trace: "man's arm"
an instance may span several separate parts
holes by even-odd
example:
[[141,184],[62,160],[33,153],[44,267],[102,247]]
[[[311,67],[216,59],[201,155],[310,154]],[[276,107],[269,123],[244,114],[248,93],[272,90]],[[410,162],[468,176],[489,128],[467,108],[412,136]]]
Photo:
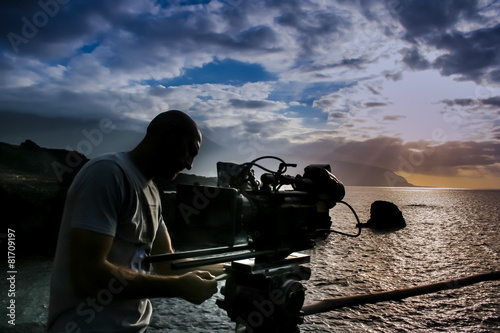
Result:
[[[224,264],[220,264],[208,265],[198,267],[190,269],[174,270],[171,267],[171,262],[156,262],[158,263],[153,263],[153,267],[156,273],[162,275],[170,275],[183,274],[195,270],[207,271],[216,276],[220,275],[224,273]],[[158,232],[155,239],[153,243],[152,251],[151,255],[165,254],[174,252],[172,246],[170,237],[168,231],[164,229],[164,232]],[[182,260],[176,260],[175,262],[184,261]],[[190,259],[183,259],[186,260],[192,260]]]
[[117,285],[116,281],[120,281],[124,287],[119,293],[114,294],[115,297],[129,299],[134,298],[179,297],[196,304],[200,304],[217,292],[217,284],[212,275],[207,272],[196,271],[179,276],[165,276],[144,274],[112,264],[106,259],[113,243],[114,237],[82,229],[74,228],[71,231],[71,248],[70,253],[71,261],[70,268],[72,285],[77,293],[87,296],[94,296],[102,290],[106,290]]

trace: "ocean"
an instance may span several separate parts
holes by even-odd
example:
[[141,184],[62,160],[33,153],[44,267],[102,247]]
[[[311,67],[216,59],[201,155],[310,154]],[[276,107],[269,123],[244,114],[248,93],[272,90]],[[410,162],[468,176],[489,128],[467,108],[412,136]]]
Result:
[[[449,280],[477,274],[500,270],[500,190],[473,190],[422,188],[347,187],[344,200],[354,208],[362,222],[368,221],[371,202],[378,200],[391,201],[399,207],[407,221],[407,227],[396,231],[386,232],[364,229],[356,239],[332,233],[326,240],[318,242],[315,248],[303,252],[311,256],[312,277],[302,284],[307,288],[305,305],[328,298],[394,290]],[[500,332],[500,280],[483,282],[463,287],[458,286],[439,292],[392,301],[343,308],[324,313],[306,316],[300,328],[301,332]],[[1,281],[3,318],[0,322],[0,332],[44,332],[48,306],[48,288],[51,271],[51,261],[44,258],[18,258],[17,263],[16,286],[16,326],[8,325],[8,280]],[[223,298],[219,293],[198,307],[178,299],[153,299],[154,313],[149,332],[234,332],[235,325],[215,303],[215,298]],[[356,221],[346,206],[338,205],[330,211],[334,229],[354,234]]]

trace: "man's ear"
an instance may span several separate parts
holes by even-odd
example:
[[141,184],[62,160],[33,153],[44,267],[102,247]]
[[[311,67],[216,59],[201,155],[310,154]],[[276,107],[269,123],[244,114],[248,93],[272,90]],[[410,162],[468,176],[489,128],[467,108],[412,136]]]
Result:
[[161,153],[165,153],[165,151],[171,151],[173,152],[179,149],[182,143],[183,136],[184,135],[177,130],[178,129],[174,129],[174,130],[166,132],[163,134],[161,140],[158,140],[157,151]]

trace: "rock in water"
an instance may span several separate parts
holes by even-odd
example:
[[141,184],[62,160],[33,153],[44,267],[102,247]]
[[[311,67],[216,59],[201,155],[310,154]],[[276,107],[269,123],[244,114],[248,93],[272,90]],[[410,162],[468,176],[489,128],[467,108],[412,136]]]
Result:
[[370,211],[370,218],[366,224],[362,224],[363,227],[367,227],[377,229],[402,228],[406,226],[406,222],[401,211],[399,210],[398,206],[391,202],[385,201],[376,201],[372,203]]

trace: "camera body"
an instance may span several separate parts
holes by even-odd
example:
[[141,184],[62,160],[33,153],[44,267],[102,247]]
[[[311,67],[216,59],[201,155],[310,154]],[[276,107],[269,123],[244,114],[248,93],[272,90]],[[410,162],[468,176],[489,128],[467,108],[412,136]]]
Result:
[[[220,161],[217,165],[218,182],[216,186],[186,185],[178,184],[176,196],[176,223],[184,233],[184,238],[190,240],[194,244],[205,244],[205,246],[226,246],[230,248],[238,244],[246,244],[257,253],[275,251],[270,255],[256,256],[257,260],[271,261],[283,258],[294,252],[314,247],[314,239],[326,236],[331,224],[328,210],[345,196],[344,186],[331,172],[329,165],[311,165],[306,167],[303,175],[289,176],[283,173],[290,164],[281,163],[278,171],[265,173],[261,176],[260,181],[256,180],[252,169],[254,162],[239,165]],[[285,185],[288,190],[281,190]]]

